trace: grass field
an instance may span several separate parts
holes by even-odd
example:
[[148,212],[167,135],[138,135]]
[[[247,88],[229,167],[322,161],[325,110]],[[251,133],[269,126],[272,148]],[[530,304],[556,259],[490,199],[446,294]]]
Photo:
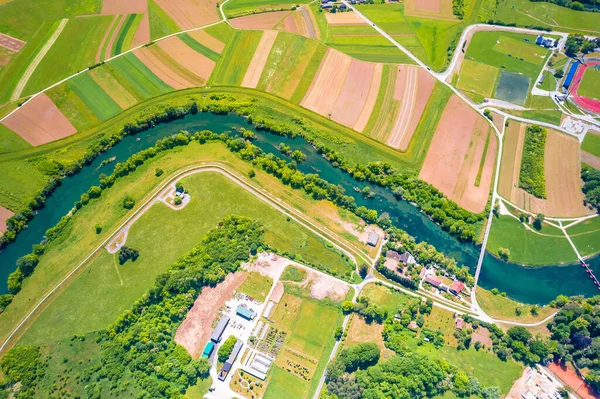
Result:
[[520,105],[525,105],[527,98],[530,85],[531,87],[532,82],[531,78],[517,73],[508,72],[504,70],[502,70],[495,90],[494,97],[509,102]]
[[173,89],[161,80],[132,53],[129,53],[118,58],[103,66],[108,67],[115,79],[130,93],[139,101],[145,100],[173,90]]
[[224,5],[223,10],[228,18],[238,16],[273,10],[286,9],[290,9],[294,6],[309,3],[308,0],[297,1],[293,0],[230,0]]
[[543,74],[544,78],[543,84],[539,85],[538,83],[538,87],[543,90],[552,91],[556,89],[557,80],[556,79],[551,72],[546,70]]
[[[531,313],[532,305],[522,304],[500,294],[495,295],[478,285],[477,290],[477,302],[488,315],[499,320],[512,321],[524,323],[535,323],[543,320],[557,310],[549,307],[539,307],[535,316]],[[521,314],[517,315],[516,310],[519,306]]]
[[217,64],[209,81],[209,85],[222,85],[237,86],[241,85],[242,81],[263,33],[262,31],[236,31],[230,43],[228,43],[224,51],[220,60]]
[[579,86],[577,90],[577,94],[593,99],[600,100],[600,70],[593,67],[588,67],[585,71],[583,77]]
[[473,92],[481,95],[485,97],[491,97],[494,90],[497,79],[500,72],[499,68],[479,62],[465,59],[462,64],[457,86],[462,90]]
[[[222,186],[222,190],[195,192],[191,182],[185,182],[194,199],[183,211],[175,212],[160,204],[155,205],[132,229],[127,244],[139,250],[141,255],[137,261],[116,268],[115,258],[105,252],[93,259],[91,264],[63,292],[39,318],[50,320],[57,316],[56,312],[67,312],[66,319],[47,330],[42,320],[37,326],[38,333],[32,333],[28,339],[39,342],[59,336],[69,336],[71,327],[80,331],[101,328],[109,323],[141,295],[156,275],[167,268],[176,258],[196,244],[202,230],[211,229],[224,213],[246,212],[265,222],[268,231],[271,224],[277,227],[265,235],[268,244],[279,249],[297,253],[305,260],[350,273],[353,269],[343,259],[313,235],[292,222],[286,222],[286,217],[219,175],[199,174],[191,177],[198,179],[208,179]],[[127,214],[122,206],[123,197],[128,194],[140,202],[142,198],[162,180],[154,176],[155,167],[163,168],[166,176],[183,167],[204,160],[223,160],[245,175],[250,165],[231,155],[222,144],[215,143],[202,146],[193,144],[180,151],[159,156],[149,165],[143,165],[134,174],[118,181],[99,201],[93,202],[76,214],[68,231],[68,240],[55,241],[42,258],[37,270],[24,284],[22,294],[17,296],[10,308],[0,315],[0,337],[5,337],[8,330],[35,301],[27,298],[39,298],[48,286],[53,286],[76,264],[117,226]],[[275,178],[257,170],[254,183],[266,188],[290,203],[324,220],[328,220],[325,204],[308,198],[286,188]],[[85,313],[89,311],[89,306],[104,309],[87,320],[71,313],[75,310],[72,306]],[[30,170],[23,170],[24,175],[33,177],[41,173],[32,165]],[[93,226],[101,220],[102,234],[96,236]],[[237,200],[244,200],[240,208],[229,206]],[[205,210],[208,206],[215,211],[207,216]],[[212,199],[218,201],[220,205],[208,204]],[[336,223],[328,221],[327,226],[333,228]],[[89,293],[82,297],[81,290]],[[202,186],[196,186],[195,190],[202,190]],[[163,249],[171,245],[169,252]]]
[[[569,243],[560,230],[545,224],[539,232],[534,232],[526,229],[519,221],[512,217],[507,215],[503,215],[493,221],[486,249],[497,257],[499,248],[506,248],[510,250],[510,254],[509,261],[520,264],[535,266],[564,263],[570,263],[578,261],[576,255]],[[547,249],[552,247],[552,252]]]
[[[191,250],[202,236],[228,214],[246,215],[265,224],[265,241],[269,246],[301,255],[303,259],[319,264],[331,271],[336,270],[342,273],[353,270],[337,253],[328,249],[324,242],[292,221],[288,222],[284,215],[258,199],[222,175],[210,173],[193,175],[185,178],[182,183],[190,193],[192,200],[184,209],[176,212],[162,204],[157,204],[144,214],[130,229],[126,245],[136,249],[140,252],[140,258],[135,262],[129,262],[122,266],[118,264],[116,257],[102,250],[78,277],[38,318],[36,322],[24,337],[26,343],[46,342],[74,334],[92,331],[106,327],[133,303],[151,284],[158,274],[165,272],[176,259]],[[105,194],[122,200],[108,207],[108,212],[124,214],[121,203],[129,188],[122,191],[112,190]],[[257,292],[264,292],[263,284],[256,285],[254,279],[247,285]],[[161,163],[154,163],[146,172],[151,172]],[[142,199],[139,192],[134,198]],[[205,212],[210,207],[211,213]]]
[[148,0],[148,9],[150,25],[150,35],[152,40],[174,33],[178,32],[181,30],[178,26],[165,11],[152,0]]
[[108,119],[122,111],[119,106],[92,78],[89,73],[85,73],[69,80],[67,84],[71,90],[79,96],[87,107],[91,110],[98,119],[102,121]]
[[399,310],[410,302],[421,299],[416,299],[386,286],[375,284],[367,284],[361,292],[361,296],[368,298],[386,310],[389,316],[396,314]]
[[89,72],[89,74],[94,81],[124,110],[125,110],[137,104],[137,100],[127,91],[123,88],[106,67],[98,67]]
[[600,252],[600,217],[596,217],[577,224],[567,230],[567,232],[576,247],[582,256],[590,256]]
[[259,301],[264,302],[268,293],[271,288],[273,281],[271,278],[264,276],[257,272],[250,272],[247,278],[242,284],[237,291],[248,295]]
[[62,33],[38,66],[26,85],[23,95],[33,94],[59,81],[72,74],[95,64],[96,53],[104,34],[108,29],[112,19],[112,16],[97,16],[95,17],[77,18],[69,20]]
[[600,135],[593,134],[588,132],[585,137],[581,147],[583,151],[585,151],[597,156],[600,157]]
[[0,153],[7,153],[24,149],[32,147],[29,143],[24,140],[18,135],[8,128],[3,125],[0,125]]
[[124,17],[126,18],[117,36],[110,54],[114,55],[119,54],[128,49],[130,43],[126,43],[125,39],[129,36],[131,39],[133,38],[129,31],[135,32],[134,27],[134,22],[141,19],[135,14],[131,14]]
[[90,109],[71,87],[69,84],[64,84],[57,86],[46,92],[49,97],[73,125],[78,131],[87,129],[98,124],[100,121]]
[[576,11],[566,7],[544,2],[533,2],[526,0],[500,0],[498,3],[498,8],[493,19],[507,23],[514,23],[520,26],[537,26],[550,27],[554,30],[561,31],[578,32],[587,35],[600,35],[600,30],[596,13],[588,12]]

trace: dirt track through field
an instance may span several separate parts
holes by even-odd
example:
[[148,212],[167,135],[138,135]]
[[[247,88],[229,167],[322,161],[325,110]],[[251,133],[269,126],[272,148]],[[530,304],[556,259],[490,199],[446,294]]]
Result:
[[[367,101],[375,72],[376,64],[360,61],[352,58],[342,89],[331,110],[331,119],[346,126],[351,127],[355,125],[363,110],[370,115],[372,111],[372,106],[370,110],[365,109],[365,105]],[[379,65],[380,70],[383,65]]]
[[248,274],[243,272],[237,272],[226,276],[225,280],[214,287],[204,287],[201,293],[195,301],[193,306],[188,312],[182,324],[178,327],[174,338],[176,343],[184,347],[195,360],[200,356],[213,331],[212,325],[213,321],[219,314],[219,310],[233,295],[236,290],[242,285]]
[[203,45],[212,50],[220,54],[221,54],[224,49],[225,45],[224,43],[207,33],[205,30],[197,30],[188,33],[189,35]]
[[450,198],[466,209],[473,212],[480,212],[484,210],[491,184],[495,157],[489,155],[495,153],[495,140],[490,142],[479,187],[474,186],[478,172],[487,134],[489,128],[485,120],[465,103],[456,96],[452,96],[445,109],[438,125],[419,176],[423,180],[433,185]]
[[156,2],[174,21],[182,30],[186,30],[202,26],[211,23],[219,21],[219,17],[217,5],[218,1],[214,0],[156,0]]
[[7,231],[7,227],[6,222],[8,219],[14,215],[14,213],[7,209],[1,206],[0,207],[0,233],[2,233],[6,232]]
[[10,36],[6,34],[0,33],[0,46],[8,49],[12,51],[17,52],[19,51],[25,46],[26,42]]
[[408,146],[423,113],[435,84],[435,80],[424,69],[415,67],[403,66],[399,67],[394,94],[394,100],[400,101],[400,108],[397,113],[395,122],[387,143],[392,147],[404,151]]
[[373,111],[374,106],[377,100],[378,95],[382,77],[383,68],[383,64],[376,64],[373,73],[369,91],[368,95],[361,113],[352,129],[362,133],[367,125]]
[[343,87],[352,58],[336,50],[329,48],[326,53],[310,86],[308,91],[300,105],[322,115],[328,115],[330,112],[337,98]]
[[246,72],[241,85],[248,88],[256,88],[258,84],[270,52],[278,34],[278,31],[268,30],[263,32],[263,34]]
[[5,119],[2,123],[32,145],[36,146],[63,138],[76,133],[76,129],[49,98],[43,92],[20,108],[19,112],[14,113]]
[[194,84],[194,83],[181,76],[169,66],[164,63],[155,53],[150,47],[144,47],[134,52],[135,55],[156,75],[167,84],[177,90],[196,86]]
[[245,29],[268,30],[274,29],[278,23],[291,14],[291,11],[277,11],[275,12],[271,12],[256,14],[234,18],[229,20],[232,26],[238,29]]
[[58,38],[66,25],[68,21],[65,17],[59,24],[55,31],[46,43],[42,48],[36,55],[33,61],[29,65],[27,69],[19,81],[15,88],[11,97],[11,102],[19,99],[27,83],[37,67],[41,62],[44,57]]
[[186,44],[178,37],[174,36],[164,40],[157,42],[158,46],[182,66],[206,82],[209,78],[216,64],[214,61],[203,55],[197,52]]

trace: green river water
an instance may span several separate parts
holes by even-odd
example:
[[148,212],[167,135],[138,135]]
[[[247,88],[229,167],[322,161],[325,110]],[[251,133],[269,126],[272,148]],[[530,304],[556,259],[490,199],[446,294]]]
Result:
[[[19,233],[15,242],[7,246],[0,254],[0,293],[7,292],[6,283],[8,275],[16,269],[16,260],[31,251],[31,245],[41,242],[47,229],[53,226],[73,207],[73,203],[92,185],[97,185],[101,173],[108,174],[112,173],[115,163],[124,161],[137,152],[153,145],[157,140],[185,129],[191,132],[206,129],[219,133],[234,128],[242,127],[255,131],[257,135],[256,145],[264,150],[285,158],[276,147],[282,142],[294,149],[299,149],[307,155],[307,161],[299,165],[301,172],[318,174],[331,183],[343,185],[348,195],[354,196],[358,206],[364,205],[381,213],[387,212],[395,225],[403,229],[420,241],[426,241],[445,254],[470,267],[474,273],[480,249],[473,245],[461,243],[408,202],[396,200],[390,190],[355,180],[348,174],[334,167],[316,152],[314,148],[301,138],[291,139],[255,129],[245,119],[235,115],[215,115],[208,113],[199,113],[168,123],[159,125],[135,136],[128,136],[74,176],[65,178],[37,215],[28,223],[28,228]],[[486,254],[479,281],[480,286],[488,289],[497,288],[516,300],[527,303],[546,304],[560,294],[590,296],[599,292],[579,264],[569,265],[552,265],[541,267],[527,267],[505,262]],[[374,198],[366,199],[353,188],[361,188],[370,185],[375,194]],[[596,274],[600,274],[600,257],[596,256],[588,262]],[[116,156],[116,161],[100,167],[101,161]]]

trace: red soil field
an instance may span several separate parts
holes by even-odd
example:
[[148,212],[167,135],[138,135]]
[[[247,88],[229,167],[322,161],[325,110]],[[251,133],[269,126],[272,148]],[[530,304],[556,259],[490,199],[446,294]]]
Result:
[[148,47],[145,47],[135,51],[134,54],[154,73],[162,80],[170,86],[177,90],[186,88],[195,87],[194,83],[181,76],[167,65],[156,55],[152,49]]
[[147,12],[147,0],[102,0],[102,9],[101,14],[104,15],[135,14],[142,14]]
[[315,19],[309,7],[303,7],[302,8],[292,12],[283,21],[283,27],[280,22],[277,28],[279,30],[283,30],[291,33],[295,33],[303,36],[309,38],[317,39],[320,38],[320,33]]
[[188,33],[189,35],[203,45],[212,50],[220,54],[224,50],[225,44],[212,36],[203,30],[195,30],[197,31],[192,31]]
[[591,399],[600,398],[600,397],[592,388],[588,386],[582,378],[577,375],[575,371],[570,368],[558,364],[554,362],[547,367],[553,373],[562,381],[572,389],[583,399]]
[[479,187],[475,186],[475,182],[479,169],[481,159],[489,127],[484,119],[456,96],[452,96],[445,109],[436,130],[419,176],[423,180],[433,185],[450,198],[466,209],[473,212],[480,212],[484,210],[488,197],[492,179],[496,145],[495,136],[490,137],[490,141]]
[[587,164],[598,170],[600,170],[600,157],[598,157],[594,155],[584,151],[582,151],[581,154],[581,160],[582,162]]
[[346,126],[353,127],[356,123],[366,103],[370,90],[373,76],[375,68],[375,64],[352,59],[341,91],[336,101],[331,110],[331,119],[332,119]]
[[150,30],[149,16],[147,12],[146,12],[141,20],[137,30],[132,41],[131,45],[132,49],[137,47],[150,42],[151,41]]
[[211,335],[213,330],[212,323],[219,313],[219,310],[241,285],[247,276],[247,273],[237,272],[236,273],[227,275],[224,281],[220,283],[215,287],[204,287],[188,313],[185,319],[178,328],[175,335],[175,342],[184,347],[193,358],[198,358],[202,352]]
[[402,66],[399,67],[394,94],[394,99],[400,101],[400,108],[398,112],[392,132],[389,137],[387,144],[402,151],[406,150],[415,131],[435,84],[435,80],[424,69],[413,67]]
[[184,67],[206,82],[209,78],[216,64],[216,63],[207,57],[197,52],[187,45],[178,37],[174,36],[167,39],[157,42],[158,46]]
[[416,0],[415,4],[415,8],[420,11],[424,11],[438,13],[440,12],[441,8],[440,0]]
[[352,12],[328,13],[328,11],[325,15],[327,21],[330,26],[345,26],[364,25],[368,24],[359,16],[356,13]]
[[35,146],[61,139],[76,133],[76,129],[49,98],[43,93],[34,98],[1,123],[16,133],[30,144]]
[[269,54],[277,37],[278,31],[268,30],[263,32],[263,34],[251,61],[246,72],[242,82],[241,87],[256,88],[260,79],[261,75],[266,63]]
[[7,228],[6,222],[7,220],[8,219],[14,215],[14,213],[7,209],[1,206],[0,207],[0,233],[2,233],[6,232]]
[[156,0],[156,2],[178,25],[183,30],[195,28],[220,20],[218,10],[216,6],[217,0],[179,0],[175,1],[169,0]]
[[0,46],[4,47],[15,52],[17,52],[25,46],[26,42],[20,40],[12,37],[8,35],[1,33],[0,34]]
[[351,63],[352,58],[336,50],[329,48],[326,53],[312,82],[305,96],[300,105],[322,115],[328,115],[331,111],[344,85],[347,73]]
[[278,23],[291,14],[289,11],[278,11],[276,12],[270,12],[250,15],[231,19],[229,21],[234,28],[241,29],[247,29],[268,30],[273,29]]

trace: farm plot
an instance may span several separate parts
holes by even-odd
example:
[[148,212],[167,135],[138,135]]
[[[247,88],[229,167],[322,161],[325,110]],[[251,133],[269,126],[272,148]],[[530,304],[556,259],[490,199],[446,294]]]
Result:
[[[317,66],[318,66],[327,48],[316,41],[307,40],[300,36],[288,33],[282,32],[276,38],[261,75],[257,88],[277,95],[286,99],[290,99],[294,94],[305,76],[311,72],[310,66],[314,59]],[[315,67],[312,76],[316,71]]]
[[213,0],[179,0],[175,2],[167,0],[156,0],[156,4],[174,21],[181,30],[186,30],[202,26],[219,20],[217,1]]
[[113,18],[109,16],[93,16],[84,18],[77,18],[69,20],[61,34],[44,57],[27,83],[23,95],[29,95],[37,92],[76,72],[86,68],[94,64],[96,54],[105,31],[109,28]]
[[277,25],[276,29],[298,34],[308,38],[319,39],[321,35],[316,19],[310,7],[303,7],[293,11],[282,21]]
[[42,93],[26,104],[2,122],[3,125],[16,133],[22,138],[32,145],[35,146],[61,139],[76,133],[76,129],[62,113],[47,95]]
[[1,206],[0,207],[0,234],[6,232],[7,227],[6,222],[8,219],[14,215],[14,213],[7,209]]
[[182,30],[174,20],[161,7],[158,3],[152,0],[148,0],[148,21],[150,33],[150,38],[154,40],[164,36],[178,32]]
[[226,47],[218,63],[217,63],[210,81],[210,85],[218,85],[239,86],[242,82],[261,39],[263,32],[259,31],[236,31],[231,41]]
[[458,88],[464,91],[472,92],[487,97],[491,97],[494,91],[495,84],[498,78],[500,71],[500,69],[493,66],[470,60],[469,59],[463,61],[457,84]]
[[270,53],[278,34],[277,31],[269,30],[264,32],[245,74],[242,83],[242,87],[256,88]]
[[96,82],[89,73],[84,73],[69,80],[66,84],[81,98],[84,103],[94,114],[99,120],[104,121],[121,112],[121,108]]
[[[205,55],[211,59],[216,62],[223,51],[226,44],[212,36],[204,30],[197,30],[188,33],[180,35],[180,38],[190,46],[200,53]],[[189,37],[197,44],[194,44],[188,40],[185,39]]]
[[19,51],[25,46],[26,42],[10,36],[6,34],[2,33],[0,33],[0,47],[3,47],[13,52],[17,52]]
[[583,204],[583,194],[581,188],[579,150],[579,143],[575,138],[552,130],[548,130],[545,144],[543,165],[544,181],[546,188],[546,199],[537,198],[518,187],[525,135],[527,125],[511,121],[505,133],[504,143],[498,189],[500,195],[519,207],[534,213],[541,213],[547,216],[560,217],[575,217],[591,213]]
[[61,112],[79,132],[96,125],[100,122],[94,113],[87,107],[83,101],[72,89],[69,85],[65,83],[57,86],[46,92],[47,95]]
[[367,26],[368,24],[357,14],[353,12],[349,12],[329,13],[328,12],[324,14],[327,22],[330,26]]
[[177,63],[200,79],[204,83],[208,80],[216,64],[213,60],[202,54],[196,51],[185,43],[178,37],[175,36],[167,39],[159,41],[157,44],[165,53],[174,59]]
[[304,107],[321,114],[330,116],[334,120],[351,128],[364,126],[370,115],[376,102],[375,91],[379,88],[382,72],[382,65],[364,62],[349,57],[333,49],[328,49],[310,88],[301,103]]
[[163,81],[170,86],[177,90],[201,85],[202,81],[198,79],[169,56],[158,46],[150,46],[150,47],[139,49],[133,53],[155,74]]
[[274,29],[276,25],[288,17],[292,13],[289,11],[276,11],[250,15],[234,18],[229,21],[234,28],[238,29],[244,29],[267,30]]
[[105,67],[98,67],[88,72],[91,78],[111,97],[113,101],[117,103],[121,109],[125,110],[131,107],[137,103],[136,99],[115,79]]
[[443,113],[426,156],[419,178],[433,185],[462,207],[470,211],[478,213],[484,211],[490,191],[493,174],[497,144],[495,136],[490,137],[490,128],[484,118],[479,115],[453,95]]
[[453,5],[451,0],[406,0],[404,6],[404,11],[405,15],[409,16],[427,18],[443,20],[458,21],[458,19],[453,12]]
[[107,66],[116,80],[130,93],[135,97],[137,101],[141,101],[172,91],[172,87],[167,84],[155,74],[138,58],[133,53],[129,53],[110,62]]
[[398,68],[398,76],[395,83],[393,99],[400,102],[399,110],[396,115],[394,124],[387,142],[392,147],[405,151],[415,131],[435,84],[435,80],[422,68],[402,66]]
[[283,10],[290,9],[294,6],[308,3],[308,0],[303,0],[299,1],[293,0],[229,0],[223,7],[224,12],[228,18],[233,18],[245,15],[254,14],[266,14]]

